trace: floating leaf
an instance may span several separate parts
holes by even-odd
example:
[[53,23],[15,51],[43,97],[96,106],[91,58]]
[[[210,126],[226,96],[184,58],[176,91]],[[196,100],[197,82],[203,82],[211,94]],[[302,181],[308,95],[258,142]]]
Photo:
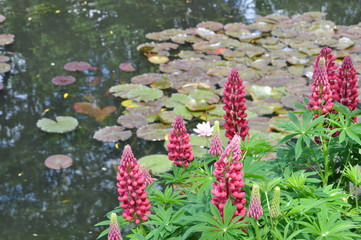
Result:
[[50,168],[51,169],[56,169],[56,170],[60,169],[64,169],[70,167],[73,163],[73,162],[72,158],[66,155],[61,154],[57,154],[55,155],[54,155],[47,157],[44,163],[46,167]]
[[57,76],[52,79],[52,83],[56,85],[68,85],[73,83],[77,80],[72,76]]
[[0,15],[0,23],[4,22],[6,19],[6,17],[2,15]]
[[10,59],[9,57],[2,55],[0,57],[0,63],[8,62]]
[[150,124],[142,127],[138,129],[136,133],[138,137],[146,140],[155,141],[159,141],[164,140],[166,135],[170,133],[171,127],[171,125],[167,125],[159,123],[153,123],[155,124]]
[[194,99],[200,99],[204,100],[208,103],[212,104],[214,103],[218,103],[219,101],[219,97],[217,94],[210,90],[202,89],[196,89],[190,93],[189,96]]
[[356,43],[350,39],[346,37],[343,37],[339,39],[337,44],[336,47],[339,50],[343,50],[347,49],[351,47]]
[[183,34],[187,33],[183,30],[179,29],[168,29],[160,32],[148,33],[145,35],[147,39],[162,41],[169,40],[170,38],[175,36],[179,34]]
[[0,73],[5,73],[11,70],[11,66],[9,64],[5,63],[0,63]]
[[161,154],[153,154],[155,155],[151,155],[145,156],[143,157],[138,160],[138,163],[143,164],[145,164],[148,170],[149,169],[153,174],[157,174],[166,172],[172,169],[172,164],[173,162],[169,160],[167,155]]
[[64,65],[64,69],[70,71],[83,71],[91,69],[92,66],[89,63],[85,62],[79,62],[73,61],[75,62],[70,62]]
[[203,28],[208,29],[212,31],[218,31],[222,29],[223,29],[223,24],[218,22],[210,21],[205,21],[207,22],[202,22],[196,25],[198,26],[195,27],[199,28]]
[[175,112],[171,111],[160,111],[162,112],[158,113],[158,118],[159,116],[160,121],[166,124],[170,124],[174,123],[177,116],[177,114]]
[[131,78],[131,82],[134,84],[141,84],[148,85],[154,82],[163,81],[167,78],[167,75],[156,73],[144,73],[146,74],[139,75]]
[[253,100],[259,100],[264,99],[270,97],[279,99],[281,98],[283,94],[275,89],[268,86],[264,86],[254,85],[250,87],[249,92],[252,97]]
[[95,86],[99,84],[103,79],[101,76],[88,76],[86,79],[86,81],[87,85],[91,86]]
[[118,117],[117,122],[121,125],[127,128],[139,128],[143,126],[147,125],[148,121],[146,117],[141,114],[137,113],[128,113]]
[[127,98],[127,95],[129,91],[137,89],[147,89],[148,87],[138,84],[120,84],[122,85],[117,85],[110,88],[109,91],[114,96],[123,98]]
[[74,110],[77,112],[85,114],[89,116],[97,118],[96,119],[96,121],[100,122],[104,120],[107,116],[116,110],[116,107],[114,106],[108,106],[102,109],[100,109],[97,105],[87,102],[78,102],[73,105]]
[[37,124],[37,127],[46,132],[53,133],[63,133],[67,132],[72,131],[78,126],[78,122],[76,118],[65,116],[58,116],[55,121],[51,119],[45,118],[43,118],[37,121],[36,126]]
[[186,107],[183,105],[179,105],[177,106],[176,106],[173,110],[175,114],[181,116],[185,119],[191,120],[193,117],[193,112],[190,112],[187,107]]
[[110,142],[125,141],[131,137],[132,136],[132,132],[128,130],[127,131],[123,131],[124,129],[124,127],[118,126],[107,126],[107,127],[100,129],[94,133],[93,139],[94,138],[97,140],[104,142]]
[[12,34],[0,34],[0,46],[8,45],[14,42],[14,37],[16,37]]
[[184,104],[192,99],[192,98],[187,95],[178,93],[173,93],[170,98],[167,99],[167,101],[165,101],[165,106],[168,108],[173,108],[179,105],[183,105],[184,107]]
[[190,110],[193,111],[204,111],[214,109],[216,105],[215,104],[211,104],[207,103],[204,99],[193,99],[189,101],[184,105]]
[[144,88],[140,89],[135,89],[128,92],[127,97],[127,98],[132,99],[138,101],[144,101],[146,102],[155,100],[161,98],[163,95],[163,91],[159,90],[160,89],[148,88]]
[[159,56],[155,55],[157,56],[152,56],[148,58],[148,61],[154,64],[163,64],[168,62],[169,60],[169,58],[165,56]]
[[131,72],[135,71],[136,69],[133,67],[131,62],[124,62],[126,63],[121,63],[119,66],[120,69],[124,71]]

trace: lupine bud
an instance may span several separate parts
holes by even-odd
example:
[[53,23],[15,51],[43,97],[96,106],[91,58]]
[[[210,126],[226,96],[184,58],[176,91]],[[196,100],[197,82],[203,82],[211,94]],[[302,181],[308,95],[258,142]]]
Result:
[[147,192],[145,192],[146,185],[142,170],[140,169],[139,164],[133,154],[130,146],[126,144],[121,158],[119,168],[118,166],[119,171],[117,175],[117,184],[119,196],[118,199],[121,202],[120,207],[124,209],[122,213],[123,217],[128,221],[134,220],[135,223],[138,224],[142,221],[148,220],[148,217],[145,215],[151,214],[149,210],[151,207],[149,199],[147,197]]
[[280,207],[280,189],[279,187],[275,187],[274,193],[271,205],[270,214],[270,215],[272,218],[276,218],[281,214]]
[[220,155],[223,151],[221,139],[220,135],[220,131],[219,122],[217,121],[215,121],[214,126],[214,130],[210,146],[209,153],[213,155]]
[[193,161],[194,157],[193,153],[192,152],[192,147],[190,143],[190,137],[184,124],[183,119],[181,116],[177,116],[175,121],[173,124],[173,128],[171,131],[170,135],[168,136],[170,143],[167,144],[168,150],[168,159],[174,162],[173,164],[179,165],[181,166],[188,167],[190,161]]
[[314,70],[314,80],[312,84],[312,92],[309,96],[309,104],[308,109],[312,110],[312,109],[317,111],[316,117],[319,115],[323,115],[329,113],[332,109],[333,105],[333,101],[332,94],[326,71],[325,60],[322,56],[319,60],[319,62]]
[[[246,201],[245,197],[246,193],[242,189],[244,186],[244,182],[243,178],[244,172],[242,172],[243,165],[240,161],[242,157],[242,152],[240,149],[240,143],[241,139],[239,135],[234,135],[234,137],[220,157],[219,159],[214,165],[215,171],[214,169],[213,174],[217,180],[212,184],[213,189],[211,192],[214,196],[211,201],[219,210],[221,216],[223,217],[223,210],[224,206],[228,199],[231,199],[233,206],[236,206],[236,210],[233,217],[239,216],[245,216],[247,210],[245,207]],[[243,220],[243,217],[239,220]]]
[[[326,68],[327,77],[329,81],[331,86],[334,84],[337,78],[336,74],[337,66],[335,62],[336,58],[336,56],[332,54],[332,49],[331,49],[326,46],[324,46],[321,50],[319,54],[316,58],[314,66],[314,69],[316,69],[318,65],[321,58],[323,58],[325,59],[325,63],[324,64]],[[315,79],[315,72],[314,72],[312,77]]]
[[334,100],[337,101],[346,106],[352,111],[355,110],[358,104],[358,90],[357,80],[358,82],[357,72],[354,67],[354,66],[350,57],[345,57],[341,66],[338,70],[337,75],[337,83],[334,88],[333,95]]
[[122,240],[122,238],[118,223],[117,217],[116,213],[111,213],[110,225],[108,235],[108,240]]
[[251,196],[249,207],[248,216],[257,219],[263,215],[263,208],[262,208],[260,195],[259,186],[257,183],[254,183],[252,187],[252,191]]
[[246,109],[245,102],[246,101],[245,96],[243,81],[243,79],[239,77],[239,75],[236,69],[232,69],[227,81],[224,86],[223,97],[222,99],[224,104],[223,108],[227,114],[224,115],[225,123],[224,128],[225,126],[226,131],[225,135],[231,140],[237,133],[243,140],[248,134],[249,129],[248,126],[248,121],[246,120],[247,114],[245,113]]

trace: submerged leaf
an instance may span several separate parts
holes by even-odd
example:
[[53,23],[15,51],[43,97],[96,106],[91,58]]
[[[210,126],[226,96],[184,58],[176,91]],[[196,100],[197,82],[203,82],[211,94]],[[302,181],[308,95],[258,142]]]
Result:
[[52,83],[56,85],[68,85],[73,83],[77,80],[72,76],[57,76],[52,79]]
[[127,131],[123,131],[124,129],[124,127],[118,126],[107,126],[107,127],[100,129],[94,133],[93,139],[94,138],[97,140],[104,142],[111,142],[124,141],[128,139],[132,136],[132,132],[128,130]]
[[92,117],[95,117],[98,122],[100,122],[104,120],[107,116],[116,110],[116,107],[114,106],[108,106],[102,109],[100,109],[97,105],[87,102],[78,102],[74,104],[73,107],[76,112],[82,113]]
[[124,62],[126,63],[121,63],[119,66],[120,69],[124,71],[131,72],[135,71],[136,69],[133,67],[131,62]]
[[37,124],[37,127],[46,132],[53,133],[63,133],[67,132],[72,131],[78,126],[78,122],[76,118],[65,116],[58,116],[57,118],[56,116],[56,121],[47,118],[43,118],[37,121],[36,126]]
[[45,163],[44,161],[45,166],[51,169],[56,169],[56,170],[70,167],[73,163],[73,162],[72,158],[66,155],[60,154],[55,154],[57,155],[48,156],[50,157],[46,158]]

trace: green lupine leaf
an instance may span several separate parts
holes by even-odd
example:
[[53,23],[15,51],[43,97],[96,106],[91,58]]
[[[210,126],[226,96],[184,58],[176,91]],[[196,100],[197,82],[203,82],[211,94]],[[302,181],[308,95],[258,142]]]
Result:
[[347,135],[348,136],[353,140],[359,144],[361,145],[361,142],[360,137],[351,130],[350,129],[346,129],[345,131]]
[[109,233],[109,228],[106,229],[100,233],[98,237],[96,238],[99,239]]
[[301,156],[303,151],[302,146],[302,140],[303,139],[299,138],[296,143],[295,152],[295,158],[296,160]]

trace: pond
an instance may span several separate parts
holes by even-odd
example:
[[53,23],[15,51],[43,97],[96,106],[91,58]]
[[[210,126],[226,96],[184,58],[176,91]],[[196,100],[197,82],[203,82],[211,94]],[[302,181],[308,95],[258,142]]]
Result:
[[[95,239],[102,229],[92,226],[103,219],[104,214],[118,204],[115,183],[115,166],[126,143],[131,145],[137,158],[153,153],[164,153],[163,142],[151,142],[138,139],[134,136],[128,140],[117,145],[97,141],[93,139],[94,130],[114,124],[124,108],[120,106],[120,100],[109,95],[107,91],[113,85],[129,82],[131,77],[144,73],[158,71],[157,66],[149,63],[145,57],[136,50],[137,45],[148,41],[144,34],[171,28],[189,28],[207,20],[227,23],[240,21],[251,24],[254,17],[275,13],[290,15],[311,11],[327,12],[327,18],[339,25],[357,24],[360,20],[361,9],[358,0],[349,0],[346,5],[343,1],[321,1],[307,0],[301,1],[263,0],[186,0],[182,1],[160,0],[124,0],[120,1],[112,0],[85,1],[73,0],[51,0],[47,1],[29,0],[4,0],[0,2],[1,12],[7,19],[1,25],[1,33],[10,33],[15,35],[15,42],[0,50],[11,58],[11,71],[1,76],[5,88],[0,91],[0,225],[1,239]],[[51,134],[40,131],[36,126],[36,122],[43,117],[51,117],[63,115],[76,117],[80,123],[76,131],[65,134]],[[64,87],[53,85],[50,80],[57,75],[70,75],[62,68],[69,61],[87,61],[98,70],[71,73],[77,80],[74,84]],[[89,100],[101,107],[116,106],[117,110],[100,123],[85,115],[74,111],[73,104]],[[65,154],[73,157],[74,165],[63,170],[52,170],[45,167],[44,160],[52,154]],[[124,62],[132,62],[136,72],[123,72],[117,67]],[[92,76],[99,77],[100,82],[90,81]]]

